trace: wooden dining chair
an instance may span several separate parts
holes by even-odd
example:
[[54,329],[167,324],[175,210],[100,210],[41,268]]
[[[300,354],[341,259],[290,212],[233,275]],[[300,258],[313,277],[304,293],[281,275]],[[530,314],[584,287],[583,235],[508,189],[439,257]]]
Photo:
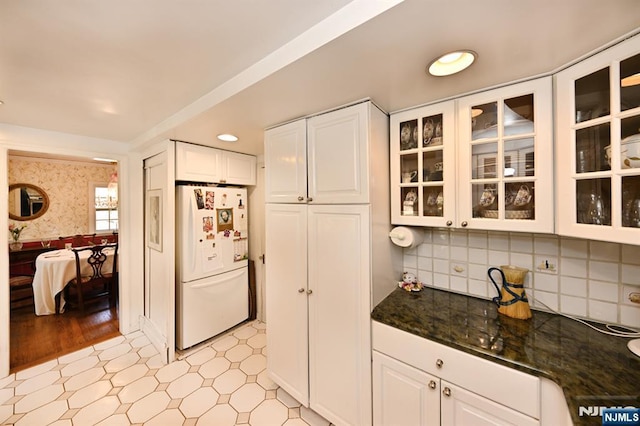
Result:
[[35,272],[35,262],[32,260],[23,260],[16,262],[12,262],[10,266],[9,288],[10,290],[10,309],[12,310],[26,306],[33,305],[33,290],[32,285]]
[[[87,302],[107,297],[109,298],[109,307],[115,307],[117,290],[117,263],[118,243],[99,245],[72,249],[75,256],[76,277],[69,281],[63,290],[65,299],[68,304],[72,300],[71,305],[76,304],[83,313]],[[105,250],[113,249],[113,265],[111,269],[104,268],[108,256]],[[56,314],[60,313],[60,302],[59,297],[56,300]],[[84,252],[89,252],[87,257],[83,256]],[[84,267],[89,264],[89,268]],[[83,270],[88,271],[83,274]]]
[[73,247],[82,247],[91,246],[97,244],[96,237],[96,233],[91,234],[78,234],[71,236],[60,236],[59,241],[58,248],[65,248],[65,243],[71,243]]

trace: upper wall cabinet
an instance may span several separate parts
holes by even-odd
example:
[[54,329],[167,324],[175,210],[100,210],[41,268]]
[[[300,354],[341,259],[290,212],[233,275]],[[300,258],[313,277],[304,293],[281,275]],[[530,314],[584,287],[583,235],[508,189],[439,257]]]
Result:
[[456,220],[455,108],[453,100],[430,106],[410,110],[391,115],[390,124],[390,159],[390,170],[392,209],[392,223],[405,225],[452,226]]
[[302,203],[307,201],[307,154],[306,131],[306,119],[302,119],[265,131],[265,162],[267,166],[265,170],[265,202],[270,203]]
[[265,131],[265,162],[269,167],[265,170],[266,184],[266,202],[273,203],[357,204],[369,202],[369,158],[371,154],[369,148],[370,132],[374,131],[369,124],[370,110],[375,107],[368,101],[359,104],[300,120]]
[[548,232],[553,232],[553,159],[551,78],[544,78],[505,87],[450,101],[391,115],[391,175],[392,223],[397,224],[433,226],[450,226],[479,229]]
[[599,240],[636,244],[640,241],[640,36],[635,36],[556,74],[557,100],[557,112],[556,157],[563,160],[557,162],[557,221],[559,234]]
[[176,180],[239,185],[247,186],[256,184],[256,157],[251,155],[237,153],[204,146],[181,142],[176,142]]
[[460,226],[478,229],[552,233],[554,229],[553,202],[553,181],[552,80],[547,77],[476,94],[458,100],[458,214]]

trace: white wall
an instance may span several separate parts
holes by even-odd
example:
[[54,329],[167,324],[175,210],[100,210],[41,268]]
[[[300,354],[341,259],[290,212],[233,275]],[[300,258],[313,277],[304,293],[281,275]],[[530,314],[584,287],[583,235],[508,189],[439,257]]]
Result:
[[[487,278],[488,267],[510,264],[531,269],[524,284],[532,308],[548,310],[542,303],[555,311],[601,322],[640,327],[640,305],[631,303],[627,297],[629,292],[640,292],[640,246],[610,243],[542,234],[476,231],[471,230],[424,228],[424,243],[413,249],[405,249],[403,263],[405,270],[415,273],[420,281],[427,285],[484,298],[491,298],[497,295],[495,288]],[[555,271],[536,269],[546,261],[555,266]]]

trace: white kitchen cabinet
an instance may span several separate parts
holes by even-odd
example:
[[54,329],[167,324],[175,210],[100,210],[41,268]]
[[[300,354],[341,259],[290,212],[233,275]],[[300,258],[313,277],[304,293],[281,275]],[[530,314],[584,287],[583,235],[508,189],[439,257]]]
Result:
[[387,356],[377,351],[373,351],[373,407],[374,412],[373,425],[378,426],[392,425],[417,426],[440,426],[440,379]]
[[267,335],[269,352],[267,359],[267,368],[273,380],[298,401],[308,407],[308,390],[309,386],[308,373],[308,338],[307,267],[307,206],[294,204],[267,204],[265,213],[266,233],[266,245],[268,252],[266,259],[267,295],[265,302],[268,315],[268,331]]
[[563,235],[631,244],[637,244],[640,239],[640,77],[640,36],[635,36],[588,58],[558,73],[555,77],[557,97],[556,122],[556,157],[564,160],[557,163],[557,213],[558,233]]
[[249,186],[256,185],[257,175],[257,160],[255,156],[223,150],[221,155],[222,167],[222,178],[219,183]]
[[[494,402],[477,394],[470,392],[463,388],[447,382],[442,381],[440,385],[442,390],[441,405],[441,425],[445,426],[464,425],[504,425],[531,426],[540,425],[539,421],[500,404]],[[513,394],[513,399],[518,398],[518,394]]]
[[430,106],[405,111],[391,116],[390,154],[392,214],[392,223],[402,225],[427,226],[452,226],[456,221],[456,208],[455,115],[455,103],[450,101]]
[[367,142],[373,135],[369,133],[377,129],[369,126],[371,114],[383,114],[368,101],[360,104],[289,123],[285,125],[270,129],[265,132],[266,203],[314,203],[318,204],[333,203],[369,203],[369,159],[370,153]]
[[264,137],[265,149],[265,203],[306,203],[307,197],[307,154],[306,131],[306,119],[301,119],[296,121],[267,130]]
[[553,159],[551,78],[543,78],[483,92],[454,100],[393,114],[391,118],[391,168],[392,220],[394,224],[433,226],[450,226],[479,229],[537,232],[554,232],[553,202]]
[[268,204],[266,208],[266,268],[267,284],[266,305],[268,320],[267,345],[269,349],[267,368],[271,378],[301,403],[336,424],[370,424],[370,393],[371,389],[369,328],[371,307],[370,209],[369,205],[314,205]]
[[458,219],[460,226],[478,229],[554,233],[554,217],[552,99],[552,81],[550,77],[545,77],[457,99],[458,115]]
[[256,184],[256,156],[244,154],[183,142],[175,142],[176,156],[176,180],[213,183],[230,184],[248,186]]
[[[269,348],[267,370],[270,377],[297,400],[334,424],[355,425],[371,424],[371,341],[370,316],[372,308],[396,287],[401,273],[401,251],[389,240],[390,223],[388,173],[388,117],[369,102],[306,119],[305,126],[312,135],[304,150],[309,149],[309,180],[313,193],[296,193],[292,178],[299,169],[292,159],[303,151],[295,143],[301,136],[300,121],[266,131],[265,140],[265,163],[269,195],[266,210],[266,306],[268,322],[267,344]],[[327,174],[336,164],[351,168],[351,181],[339,182]],[[345,149],[339,159],[328,153]],[[364,169],[368,177],[362,178],[360,169]],[[368,179],[372,173],[377,179]],[[289,179],[280,180],[289,174]]]
[[[456,425],[541,425],[541,386],[538,378],[374,321],[372,326],[374,386],[374,421],[377,426],[401,424],[405,426],[429,424]],[[402,399],[407,394],[395,395],[396,390],[407,392],[413,390],[420,393],[419,398],[415,395]],[[390,408],[393,404],[400,404],[400,407]]]

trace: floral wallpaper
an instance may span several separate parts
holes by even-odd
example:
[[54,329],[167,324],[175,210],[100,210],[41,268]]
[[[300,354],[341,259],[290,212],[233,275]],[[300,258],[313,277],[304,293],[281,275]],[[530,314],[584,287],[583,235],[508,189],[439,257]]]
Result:
[[[21,234],[20,241],[39,241],[45,238],[54,240],[60,236],[89,233],[89,207],[90,197],[89,189],[91,183],[108,183],[111,174],[114,170],[114,166],[107,164],[103,165],[99,164],[15,156],[10,155],[8,163],[8,176],[9,184],[20,183],[28,183],[42,188],[48,195],[50,204],[49,208],[41,217],[27,221],[16,221],[9,218],[9,224],[22,225],[27,225]],[[6,233],[7,240],[11,240],[10,232]]]

